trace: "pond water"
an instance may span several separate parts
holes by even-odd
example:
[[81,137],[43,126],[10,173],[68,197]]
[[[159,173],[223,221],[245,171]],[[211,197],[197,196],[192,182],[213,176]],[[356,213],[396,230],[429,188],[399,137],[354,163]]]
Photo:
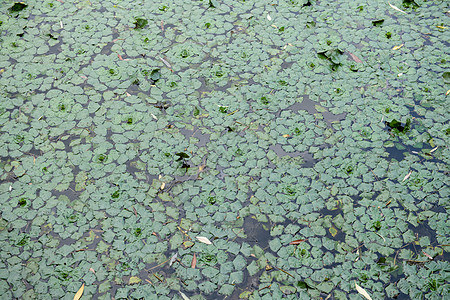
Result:
[[343,1],[294,0],[264,1],[150,1],[37,0],[24,2],[4,1],[0,4],[0,159],[0,247],[0,295],[5,299],[73,299],[77,292],[85,299],[441,299],[449,297],[449,167],[450,27],[450,2],[442,0]]

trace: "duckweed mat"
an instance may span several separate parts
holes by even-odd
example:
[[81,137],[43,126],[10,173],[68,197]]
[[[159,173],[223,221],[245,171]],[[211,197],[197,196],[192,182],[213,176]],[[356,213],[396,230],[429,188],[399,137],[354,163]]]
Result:
[[374,0],[176,1],[40,0],[17,2],[7,0],[0,3],[0,206],[0,294],[3,299],[138,299],[444,299],[449,297],[450,251],[449,188],[450,2],[443,0]]

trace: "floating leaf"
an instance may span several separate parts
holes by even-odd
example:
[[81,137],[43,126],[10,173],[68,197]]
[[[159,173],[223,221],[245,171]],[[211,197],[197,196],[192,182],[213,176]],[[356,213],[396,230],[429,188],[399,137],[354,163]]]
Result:
[[393,9],[402,13],[406,14],[408,14],[397,7],[393,5],[389,2],[388,2],[391,8],[393,8]]
[[149,22],[145,19],[141,18],[136,18],[134,23],[135,27],[134,29],[141,29],[145,27],[148,23]]
[[75,295],[73,299],[74,300],[79,300],[81,297],[84,291],[85,284],[83,283],[82,285]]
[[445,83],[450,83],[450,72],[444,72],[442,76]]
[[177,253],[175,253],[171,258],[169,262],[169,266],[173,266],[172,265],[177,259]]
[[189,297],[186,296],[183,292],[179,291],[180,295],[182,296],[183,300],[190,300]]
[[355,285],[356,289],[358,292],[359,293],[368,300],[372,300],[372,299],[368,293],[361,287],[355,282]]
[[197,261],[196,255],[194,252],[193,257],[191,264],[191,268],[195,269]]
[[391,49],[394,50],[398,50],[404,46],[404,44],[402,44],[398,46],[395,46]]
[[13,6],[8,9],[11,12],[17,12],[21,11],[27,7],[29,5],[27,5],[22,2],[15,2]]
[[403,180],[401,181],[403,182],[409,178],[412,173],[412,170],[410,170],[410,172],[406,175],[405,176]]
[[200,236],[197,236],[196,239],[201,242],[206,244],[211,245],[212,243],[208,238]]
[[307,239],[299,239],[301,240],[296,240],[289,243],[289,245],[297,245],[303,242],[307,241]]

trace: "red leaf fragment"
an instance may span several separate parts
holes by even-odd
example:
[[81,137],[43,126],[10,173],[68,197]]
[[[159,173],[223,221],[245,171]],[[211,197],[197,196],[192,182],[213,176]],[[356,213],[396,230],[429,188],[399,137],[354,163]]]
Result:
[[191,264],[191,268],[195,269],[197,261],[196,255],[194,252],[193,258]]
[[289,245],[297,245],[303,242],[307,241],[307,239],[299,239],[301,240],[296,240],[289,243]]
[[356,55],[350,52],[348,52],[354,61],[358,63],[363,63]]
[[423,254],[431,260],[433,260],[433,257],[427,253],[422,250]]

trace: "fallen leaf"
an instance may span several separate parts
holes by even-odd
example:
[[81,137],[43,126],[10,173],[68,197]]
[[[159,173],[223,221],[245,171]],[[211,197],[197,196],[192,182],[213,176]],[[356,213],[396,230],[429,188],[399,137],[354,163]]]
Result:
[[447,29],[447,27],[441,26],[435,26],[438,28],[443,29]]
[[402,181],[403,182],[409,178],[412,173],[412,170],[410,170],[410,172],[406,175]]
[[363,63],[356,55],[350,52],[348,52],[354,61],[358,63]]
[[165,182],[164,181],[161,185],[160,189],[163,190],[165,186]]
[[404,44],[402,44],[398,46],[395,46],[391,49],[394,50],[398,50],[404,46]]
[[117,54],[117,55],[120,60],[123,60],[122,56],[119,54]]
[[191,264],[191,268],[195,269],[197,260],[196,255],[194,252],[193,258]]
[[184,300],[190,300],[189,297],[186,296],[183,292],[179,291],[179,292],[181,295],[183,299]]
[[196,239],[201,242],[206,244],[211,245],[212,243],[208,238],[200,236],[197,236]]
[[283,137],[286,138],[291,136],[288,134],[284,134]]
[[407,14],[407,13],[397,7],[393,5],[389,2],[388,2],[391,8],[393,8],[393,9],[402,13]]
[[422,251],[426,257],[427,256],[430,260],[433,260],[433,257],[422,250]]
[[289,243],[289,245],[297,245],[303,242],[307,241],[307,239],[299,239],[301,240],[296,240]]
[[89,271],[93,272],[95,275],[95,270],[92,268],[90,268]]
[[170,69],[171,69],[171,65],[164,59],[162,57],[158,56],[159,59]]
[[450,88],[445,94],[446,96],[450,94]]
[[170,267],[176,260],[177,258],[177,253],[175,253],[171,258],[169,264]]
[[431,152],[429,153],[432,153],[438,149],[438,146],[437,146],[429,151]]
[[267,14],[267,18],[270,22],[272,19],[269,14]]
[[74,300],[79,300],[81,297],[83,293],[85,284],[83,283],[82,285],[75,295],[73,299]]
[[358,292],[359,293],[368,300],[372,300],[372,299],[368,293],[361,287],[355,282],[355,285],[356,289]]

